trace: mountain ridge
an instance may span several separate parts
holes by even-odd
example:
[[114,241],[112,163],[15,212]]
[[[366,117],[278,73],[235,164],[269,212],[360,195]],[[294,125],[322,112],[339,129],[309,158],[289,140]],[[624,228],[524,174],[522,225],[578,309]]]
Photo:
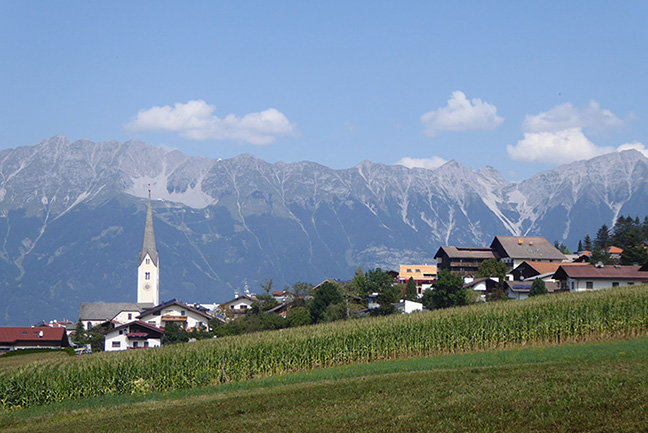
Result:
[[192,301],[224,301],[246,282],[254,288],[265,278],[272,278],[278,286],[301,280],[315,282],[328,277],[347,278],[357,266],[394,268],[402,262],[431,262],[440,245],[487,245],[494,235],[537,235],[571,244],[622,214],[648,215],[648,159],[639,152],[630,150],[567,164],[516,182],[507,181],[494,167],[470,169],[453,160],[433,170],[362,161],[353,167],[336,170],[311,161],[269,163],[247,153],[228,159],[205,159],[132,141],[95,142],[55,136],[36,145],[0,150],[0,271],[4,275],[0,295],[11,301],[0,313],[0,323],[18,323],[20,316],[13,306],[22,306],[31,321],[56,317],[73,317],[80,301],[129,301],[135,297],[135,261],[144,227],[144,203],[151,185],[161,264],[161,299],[176,297]]

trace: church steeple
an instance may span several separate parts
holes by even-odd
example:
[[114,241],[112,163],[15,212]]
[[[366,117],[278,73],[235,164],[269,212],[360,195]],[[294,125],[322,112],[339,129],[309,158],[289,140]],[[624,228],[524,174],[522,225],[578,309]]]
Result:
[[156,247],[154,230],[153,225],[152,211],[151,204],[151,192],[149,187],[148,193],[149,194],[144,236],[141,253],[139,255],[139,266],[145,258],[147,254],[148,254],[155,265],[157,266],[158,262],[158,253]]
[[154,306],[159,304],[159,257],[156,247],[151,204],[151,191],[149,186],[148,195],[147,212],[142,249],[139,254],[138,263],[137,303],[151,304]]

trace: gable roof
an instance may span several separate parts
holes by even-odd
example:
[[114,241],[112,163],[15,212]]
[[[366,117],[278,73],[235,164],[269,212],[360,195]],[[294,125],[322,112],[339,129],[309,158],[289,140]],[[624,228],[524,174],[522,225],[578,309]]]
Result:
[[147,309],[141,312],[141,314],[137,317],[141,318],[145,316],[159,311],[170,306],[175,305],[179,306],[182,308],[192,312],[208,319],[212,319],[212,315],[208,313],[183,303],[174,299],[165,303],[159,305],[152,308]]
[[146,328],[153,331],[158,332],[162,334],[164,333],[164,329],[163,328],[159,328],[156,326],[145,322],[140,320],[135,320],[137,321],[130,322],[119,326],[112,329],[111,332],[117,330],[123,329],[124,328],[135,324]]
[[482,277],[484,278],[479,278],[475,279],[472,281],[464,284],[463,287],[466,288],[471,288],[479,284],[480,283],[485,282],[487,287],[487,288],[491,288],[499,284],[499,282],[490,277]]
[[148,202],[146,219],[144,236],[143,240],[142,249],[139,255],[138,266],[142,263],[148,253],[155,266],[158,266],[158,253],[156,247],[151,206],[150,191],[149,192],[149,197]]
[[82,302],[80,307],[79,320],[85,321],[89,320],[96,321],[109,321],[122,311],[135,311],[140,312],[145,308],[152,306],[150,303],[123,303],[95,302]]
[[491,258],[494,260],[495,256],[492,248],[478,247],[467,247],[445,246],[441,246],[435,255],[435,258],[440,257],[442,252],[446,254],[450,258],[462,258],[483,259],[483,260]]
[[65,328],[61,327],[0,327],[0,343],[8,344],[12,344],[19,341],[26,342],[42,341],[43,342],[61,342],[65,346],[69,345]]
[[435,278],[437,274],[437,265],[400,265],[400,271],[398,275],[399,279],[405,279],[407,280],[411,277],[416,280]]
[[642,271],[640,266],[622,266],[618,265],[604,266],[599,267],[591,265],[585,266],[577,266],[570,265],[566,266],[560,266],[554,275],[554,279],[562,280],[567,278],[580,279],[590,278],[593,279],[622,279],[640,281],[648,281],[648,272]]
[[497,236],[496,236],[491,244],[491,248],[498,254],[504,257],[515,259],[558,260],[566,260],[565,256],[547,240],[542,237]]
[[253,297],[249,295],[242,295],[237,297],[236,297],[233,299],[226,302],[220,304],[220,306],[225,306],[230,304],[235,303],[244,299],[246,299],[250,301],[252,303],[256,301],[256,298]]
[[579,262],[575,263],[548,262],[536,261],[523,261],[516,269],[527,266],[536,271],[539,275],[552,274],[556,272],[560,266],[587,266],[589,263],[583,263]]
[[[528,280],[526,281],[506,281],[505,283],[509,289],[513,292],[525,293],[529,293],[533,284],[533,280]],[[558,284],[554,282],[545,282],[545,286],[548,292],[552,293],[558,290],[559,288]]]

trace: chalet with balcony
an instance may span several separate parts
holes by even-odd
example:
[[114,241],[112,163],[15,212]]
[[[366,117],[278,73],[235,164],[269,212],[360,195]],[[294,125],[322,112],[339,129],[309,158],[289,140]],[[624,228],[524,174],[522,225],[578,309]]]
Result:
[[568,259],[553,245],[543,237],[496,236],[492,242],[490,248],[497,259],[506,264],[509,271],[519,266],[523,261],[530,261],[556,263],[563,263]]
[[443,269],[451,271],[470,274],[474,274],[478,269],[482,262],[488,259],[495,259],[496,257],[491,248],[469,247],[441,246],[434,257],[437,261],[437,267],[439,271]]
[[175,299],[143,311],[137,318],[141,321],[160,328],[164,328],[167,324],[172,322],[187,330],[197,328],[209,329],[209,321],[214,317],[206,311],[183,303]]
[[129,323],[116,327],[108,332],[105,337],[105,351],[118,351],[130,349],[139,349],[153,347],[160,347],[164,330],[154,325],[141,321],[134,321]]

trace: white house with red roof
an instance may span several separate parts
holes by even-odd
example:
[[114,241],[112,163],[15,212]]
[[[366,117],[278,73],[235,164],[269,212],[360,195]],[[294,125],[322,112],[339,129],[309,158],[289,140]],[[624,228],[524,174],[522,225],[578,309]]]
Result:
[[572,266],[560,266],[553,276],[554,280],[559,281],[561,290],[569,290],[573,292],[602,289],[606,288],[648,283],[648,270],[639,266],[604,265]]

